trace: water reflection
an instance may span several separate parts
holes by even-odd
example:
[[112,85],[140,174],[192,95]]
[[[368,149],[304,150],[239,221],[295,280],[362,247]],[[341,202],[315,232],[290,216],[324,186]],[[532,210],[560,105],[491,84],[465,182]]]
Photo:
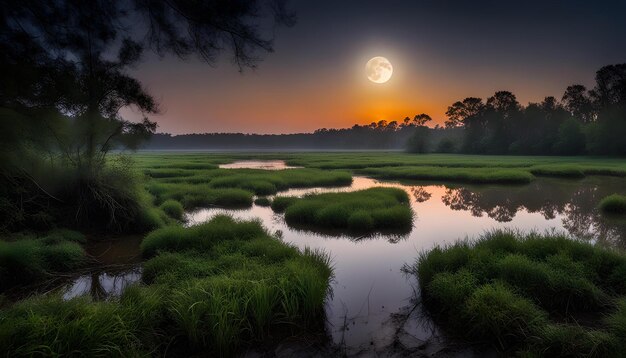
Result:
[[241,160],[230,163],[218,165],[220,168],[229,169],[250,169],[273,170],[279,170],[297,168],[302,168],[294,166],[289,166],[282,160]]
[[141,280],[141,263],[140,244],[143,237],[138,235],[103,239],[96,241],[90,240],[85,249],[88,256],[95,262],[87,271],[60,283],[60,288],[64,299],[70,299],[79,296],[87,295],[96,300],[104,300],[120,296],[126,287]]
[[387,186],[401,188],[409,194],[415,217],[413,229],[409,234],[400,236],[382,235],[355,238],[344,235],[329,235],[300,230],[287,226],[282,216],[272,212],[270,208],[257,206],[245,210],[205,209],[188,214],[189,225],[207,220],[218,214],[230,214],[238,218],[248,219],[259,218],[271,232],[280,232],[282,240],[302,248],[307,247],[323,249],[332,255],[336,278],[332,284],[333,294],[328,300],[326,311],[329,331],[335,342],[342,345],[348,354],[364,352],[382,352],[398,340],[397,332],[434,343],[438,339],[436,330],[425,329],[423,324],[407,324],[406,319],[403,328],[394,325],[410,305],[416,283],[402,273],[402,266],[415,260],[419,251],[428,249],[437,244],[450,243],[460,238],[477,236],[488,230],[499,228],[542,231],[554,230],[585,238],[603,244],[624,247],[626,228],[623,222],[605,219],[596,209],[597,202],[605,195],[615,192],[624,192],[626,181],[622,178],[588,178],[580,180],[539,179],[526,186],[482,186],[434,185],[417,182],[400,184],[379,181],[369,178],[355,177],[352,186],[336,188],[291,189],[278,195],[302,196],[310,193],[354,191],[376,186]]
[[625,180],[620,178],[607,178],[591,177],[580,180],[567,180],[547,179],[539,180],[529,185],[518,187],[486,186],[447,188],[441,200],[453,210],[469,211],[474,217],[481,217],[485,215],[499,222],[511,222],[519,212],[540,213],[546,221],[560,217],[562,228],[573,237],[585,239],[604,245],[626,249],[626,221],[604,216],[597,208],[598,202],[605,196],[625,190]]
[[79,296],[87,295],[96,300],[104,300],[115,297],[119,297],[123,292],[125,288],[141,279],[141,267],[135,267],[128,270],[108,272],[104,271],[94,271],[88,274],[82,275],[72,280],[65,288],[63,294],[63,298],[67,300]]

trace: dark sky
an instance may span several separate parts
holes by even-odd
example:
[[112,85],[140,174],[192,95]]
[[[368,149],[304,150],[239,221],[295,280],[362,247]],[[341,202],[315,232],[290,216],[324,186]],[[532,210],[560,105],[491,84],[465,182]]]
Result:
[[[592,87],[594,72],[603,65],[626,62],[626,1],[321,1],[300,0],[291,2],[299,21],[294,27],[275,29],[275,52],[264,57],[257,70],[239,73],[225,55],[214,68],[198,61],[177,62],[173,59],[148,59],[137,71],[137,75],[160,101],[164,112],[154,118],[159,124],[160,131],[174,133],[209,132],[287,133],[309,131],[324,127],[343,127],[380,120],[397,120],[423,112],[430,114],[438,124],[443,122],[447,106],[457,100],[470,96],[486,98],[496,91],[505,89],[514,92],[523,104],[551,95],[560,98],[567,85],[579,82]],[[365,63],[374,56],[385,56],[395,68],[391,80],[383,85],[367,81]]]

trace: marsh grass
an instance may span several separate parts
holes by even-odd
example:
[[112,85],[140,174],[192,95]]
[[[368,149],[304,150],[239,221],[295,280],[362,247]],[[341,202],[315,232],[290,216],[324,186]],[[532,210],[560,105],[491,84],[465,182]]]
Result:
[[350,173],[342,171],[331,171],[315,169],[289,169],[272,171],[248,169],[222,169],[219,177],[211,180],[210,185],[217,188],[239,188],[249,190],[253,192],[257,195],[269,195],[274,194],[278,191],[293,188],[318,187],[347,186],[353,182]]
[[568,178],[581,178],[585,176],[585,173],[582,167],[574,165],[547,165],[541,166],[535,166],[530,168],[530,172],[534,175],[539,176],[550,176]]
[[149,259],[145,264],[142,279],[146,286],[132,286],[125,291],[119,301],[93,302],[85,298],[76,298],[66,302],[53,295],[26,300],[0,312],[0,354],[8,356],[25,355],[63,356],[77,354],[92,356],[139,356],[173,354],[182,355],[233,356],[250,344],[280,339],[323,324],[325,303],[332,274],[329,256],[323,252],[306,249],[301,251],[270,236],[258,221],[237,221],[227,216],[217,216],[209,222],[187,228],[175,226],[163,228],[153,232],[143,241],[142,251]]
[[181,203],[177,201],[172,199],[168,199],[163,202],[159,207],[161,210],[171,218],[178,220],[182,219],[184,215],[184,209]]
[[[536,354],[554,356],[574,355],[595,356],[622,356],[626,351],[623,332],[625,327],[624,298],[626,291],[623,281],[626,277],[626,257],[615,252],[557,235],[523,235],[509,231],[493,231],[473,242],[463,241],[421,253],[411,270],[419,279],[422,300],[432,317],[447,330],[471,340],[488,342],[506,354]],[[595,312],[596,322],[589,327],[577,324],[579,315]]]
[[617,214],[626,214],[626,196],[617,194],[613,194],[602,199],[600,202],[599,206],[602,211],[606,213]]
[[286,223],[292,226],[307,227],[314,229],[336,229],[345,230],[352,233],[368,233],[380,231],[408,231],[412,228],[413,214],[409,204],[408,195],[402,189],[377,187],[359,191],[338,193],[311,194],[302,198],[276,197],[272,204],[272,209],[277,212],[284,212]]
[[254,200],[254,204],[258,206],[268,207],[271,206],[271,201],[269,198],[265,197],[259,197]]
[[437,180],[461,182],[476,183],[528,183],[534,179],[533,175],[525,170],[519,169],[497,168],[449,168],[437,166],[400,166],[396,167],[368,168],[362,169],[357,172],[383,179],[431,180]]
[[21,236],[10,241],[0,240],[0,291],[16,285],[25,284],[35,281],[55,272],[67,272],[78,268],[86,262],[86,254],[80,245],[85,239],[83,235],[77,232],[68,230],[55,230],[41,237],[32,236]]
[[144,282],[167,286],[172,290],[170,313],[180,334],[196,349],[210,348],[220,355],[231,355],[239,345],[252,340],[265,339],[274,331],[281,327],[295,328],[320,322],[332,272],[328,255],[315,251],[307,250],[301,251],[271,237],[258,221],[236,221],[227,216],[217,216],[209,222],[188,228],[165,228],[151,233],[142,244],[142,252],[148,256],[158,255],[146,263],[143,275]]
[[201,207],[216,206],[234,208],[251,206],[253,195],[251,192],[245,190],[232,188],[216,189],[207,185],[197,185],[178,183],[180,184],[150,182],[147,186],[148,191],[155,196],[157,204],[163,203],[168,200],[175,200],[179,202],[187,209],[191,209]]

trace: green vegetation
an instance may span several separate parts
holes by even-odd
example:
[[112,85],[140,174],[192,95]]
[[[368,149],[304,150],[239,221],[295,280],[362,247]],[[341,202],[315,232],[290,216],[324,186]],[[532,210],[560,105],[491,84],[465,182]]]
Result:
[[271,205],[271,200],[266,197],[259,197],[254,200],[255,205],[267,207]]
[[360,172],[377,178],[386,179],[432,180],[437,180],[478,183],[527,183],[533,180],[533,175],[526,171],[515,169],[483,168],[454,168],[432,167],[425,166],[421,167],[416,167],[404,166],[402,167],[372,168],[367,168],[360,170]]
[[[350,173],[339,171],[327,171],[315,169],[289,169],[272,171],[253,169],[206,169],[182,170],[168,169],[168,176],[151,177],[160,183],[176,184],[193,186],[198,185],[204,185],[209,188],[219,189],[228,188],[234,188],[246,190],[258,195],[274,195],[277,191],[292,188],[345,186],[351,184],[352,180]],[[155,171],[150,169],[143,171],[149,175]]]
[[[274,194],[278,191],[290,188],[319,187],[342,186],[350,185],[352,182],[352,178],[350,174],[346,172],[336,171],[325,171],[313,169],[292,169],[272,171],[262,170],[242,169],[238,170],[228,169],[223,169],[216,178],[211,181],[210,186],[217,188],[239,188],[249,190],[258,195],[267,195]],[[228,171],[226,174],[222,171]]]
[[138,165],[149,178],[146,188],[155,198],[155,202],[159,204],[172,199],[180,202],[186,210],[201,207],[215,206],[231,208],[248,207],[252,205],[254,195],[262,196],[275,194],[279,191],[294,188],[341,186],[351,185],[352,180],[350,173],[343,171],[332,171],[316,169],[288,169],[275,171],[252,169],[218,169],[216,165],[233,161],[237,156],[218,154],[189,154],[185,155],[173,154],[160,155],[156,157],[151,154],[137,154]]
[[80,233],[68,230],[55,230],[42,237],[18,235],[11,237],[11,241],[0,240],[0,291],[19,284],[29,283],[54,273],[72,271],[83,265],[86,261],[85,253],[80,244],[86,239]]
[[[436,247],[420,256],[412,269],[419,279],[422,299],[428,311],[445,329],[467,339],[489,343],[503,352],[548,356],[623,356],[626,352],[626,343],[623,339],[626,328],[626,256],[614,252],[560,236],[522,235],[507,231],[494,231],[473,242],[465,241],[443,247]],[[592,322],[584,323],[585,313],[593,313]]]
[[177,220],[182,220],[184,213],[184,209],[181,203],[175,200],[169,199],[163,202],[159,207],[162,211],[170,217]]
[[219,206],[222,207],[247,207],[251,205],[253,196],[251,192],[241,189],[232,189],[228,188],[222,189],[215,189],[207,185],[197,185],[178,183],[180,184],[171,184],[152,182],[147,185],[148,191],[155,196],[157,204],[170,200],[175,200],[181,203],[187,209],[191,209],[199,207]]
[[[591,175],[598,175],[626,177],[626,161],[616,158],[578,157],[497,156],[448,154],[427,154],[417,155],[395,152],[386,152],[348,153],[335,152],[331,153],[267,153],[257,154],[235,153],[210,154],[194,153],[183,155],[171,153],[162,153],[156,154],[142,153],[135,156],[139,165],[147,174],[157,166],[168,164],[167,173],[178,172],[175,176],[155,178],[159,183],[209,184],[213,180],[220,177],[239,174],[237,179],[220,179],[213,185],[232,185],[252,191],[259,195],[272,191],[272,184],[278,191],[293,187],[318,186],[326,185],[322,182],[299,185],[289,184],[285,187],[279,183],[299,173],[305,180],[326,173],[330,170],[350,170],[357,174],[392,180],[437,180],[478,183],[526,183],[534,180],[536,176],[546,176],[578,178]],[[269,160],[285,160],[289,165],[309,168],[269,171],[244,169],[196,170],[180,170],[184,166],[213,165],[246,159]],[[348,185],[348,179],[336,179],[324,178],[329,181],[337,180],[343,183],[332,183],[327,185]],[[306,172],[313,169],[323,169],[320,171]]]
[[92,302],[82,297],[65,302],[54,296],[44,296],[26,300],[0,312],[0,355],[71,355],[77,352],[91,356],[128,356],[173,353],[230,356],[251,343],[275,339],[323,324],[323,308],[332,273],[328,256],[320,252],[307,250],[303,252],[270,236],[257,221],[236,221],[226,216],[219,216],[206,223],[188,228],[173,226],[153,231],[142,244],[143,254],[152,258],[145,263],[143,281],[148,285],[129,287],[118,302]]
[[604,212],[608,213],[621,214],[626,214],[626,196],[617,194],[613,194],[602,199],[599,205],[600,209]]
[[411,230],[413,214],[409,205],[408,195],[402,189],[377,187],[359,191],[340,193],[310,194],[302,198],[284,197],[276,197],[272,204],[272,209],[277,212],[285,212],[285,219],[288,225],[321,229],[336,229],[345,230],[355,233],[361,233],[379,231]]

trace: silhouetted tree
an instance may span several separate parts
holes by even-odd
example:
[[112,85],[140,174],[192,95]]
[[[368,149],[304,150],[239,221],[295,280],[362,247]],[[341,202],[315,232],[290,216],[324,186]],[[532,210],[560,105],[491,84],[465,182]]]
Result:
[[412,135],[409,139],[407,143],[407,151],[414,153],[425,153],[429,150],[430,129],[425,125],[433,119],[428,115],[423,113],[414,116],[413,121],[415,128]]
[[428,122],[432,121],[432,118],[428,115],[423,113],[421,114],[415,115],[413,119],[414,124],[418,126],[425,126]]
[[445,123],[447,128],[452,128],[467,125],[466,121],[481,114],[484,108],[484,105],[481,98],[468,97],[462,101],[455,102],[452,106],[449,106],[447,112],[446,110],[446,115],[448,118]]
[[587,128],[588,146],[591,153],[603,154],[622,155],[626,154],[626,115],[626,64],[603,66],[596,74],[596,85],[591,92],[591,96],[594,100],[598,112],[597,117],[597,121]]
[[[158,105],[137,80],[128,75],[128,69],[139,63],[143,50],[150,49],[161,55],[171,53],[183,58],[195,53],[211,64],[222,50],[231,50],[233,62],[241,68],[254,67],[259,59],[256,53],[272,51],[271,42],[259,33],[255,22],[268,17],[276,24],[292,24],[294,19],[281,0],[217,0],[200,2],[155,0],[116,1],[111,0],[77,1],[72,0],[42,1],[1,0],[0,8],[0,129],[8,129],[7,141],[2,147],[0,168],[3,186],[14,189],[4,189],[2,204],[25,200],[13,196],[23,184],[33,185],[27,192],[38,192],[65,204],[77,204],[77,214],[83,215],[95,207],[113,222],[124,211],[133,211],[131,192],[121,195],[126,188],[113,188],[111,178],[103,178],[106,155],[112,148],[135,148],[155,131],[156,124],[148,120],[147,115],[158,112]],[[59,198],[46,188],[40,174],[48,180],[51,173],[45,170],[35,170],[33,163],[44,157],[37,152],[33,153],[32,148],[49,153],[50,162],[60,156],[63,163],[74,170],[72,181],[74,188],[67,192],[76,197]],[[144,114],[144,120],[132,124],[120,116],[120,108],[132,107]],[[0,207],[0,212],[10,212],[13,207],[9,203],[6,210]],[[33,194],[28,202],[38,202]]]
[[570,113],[573,116],[585,123],[593,122],[595,115],[593,101],[586,89],[584,85],[572,85],[567,87],[562,99],[564,106]]

